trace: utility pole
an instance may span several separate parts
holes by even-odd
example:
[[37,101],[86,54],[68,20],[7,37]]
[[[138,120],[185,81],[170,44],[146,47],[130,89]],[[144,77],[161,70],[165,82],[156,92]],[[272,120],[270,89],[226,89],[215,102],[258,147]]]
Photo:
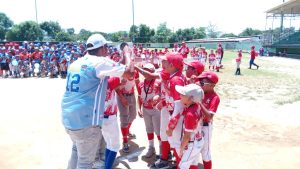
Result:
[[37,4],[36,0],[35,1],[35,9],[36,19],[36,23],[38,23],[38,19],[37,10]]
[[[283,33],[283,23],[284,15],[282,10],[281,13],[281,19],[280,32]],[[283,4],[285,1],[286,0],[283,0]]]
[[135,41],[135,32],[136,34],[135,29],[134,15],[134,0],[132,0],[132,15],[133,19],[132,19],[133,21],[133,25],[132,26],[134,34],[133,33],[132,40],[133,44]]

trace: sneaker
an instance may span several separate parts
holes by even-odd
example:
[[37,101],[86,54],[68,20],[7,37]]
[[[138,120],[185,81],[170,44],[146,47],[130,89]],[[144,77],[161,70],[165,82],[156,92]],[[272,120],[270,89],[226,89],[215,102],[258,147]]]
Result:
[[129,133],[128,135],[129,139],[136,139],[136,135],[132,133]]
[[129,144],[127,143],[123,143],[123,146],[122,151],[125,153],[129,153]]
[[104,161],[100,160],[96,161],[93,163],[92,169],[104,169]]
[[149,158],[153,156],[155,154],[156,154],[155,148],[151,146],[147,149],[149,150],[147,152],[144,156],[144,157]]
[[169,168],[168,161],[162,160],[160,159],[156,161],[154,165],[155,165],[156,168],[161,169],[168,169]]

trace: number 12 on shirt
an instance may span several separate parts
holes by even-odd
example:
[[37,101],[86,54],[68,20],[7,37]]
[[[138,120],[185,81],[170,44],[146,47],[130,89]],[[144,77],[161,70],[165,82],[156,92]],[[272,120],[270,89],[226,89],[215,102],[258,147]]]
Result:
[[67,79],[67,83],[66,90],[69,91],[73,92],[77,92],[79,91],[79,87],[76,87],[76,85],[78,85],[80,81],[80,76],[79,74],[75,74],[71,75],[71,73],[69,73]]

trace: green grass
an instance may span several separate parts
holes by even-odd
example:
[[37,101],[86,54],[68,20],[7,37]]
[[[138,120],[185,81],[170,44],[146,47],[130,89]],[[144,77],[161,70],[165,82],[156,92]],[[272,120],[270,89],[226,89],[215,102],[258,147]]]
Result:
[[[220,82],[217,87],[217,90],[223,100],[234,100],[241,99],[254,100],[258,101],[261,99],[265,100],[269,100],[278,105],[282,105],[292,103],[300,100],[300,94],[298,91],[298,84],[300,84],[300,78],[284,72],[277,71],[275,70],[283,68],[290,65],[281,65],[281,63],[277,63],[276,59],[272,60],[265,60],[259,57],[254,61],[261,67],[257,70],[251,69],[253,70],[248,69],[249,65],[249,54],[244,53],[242,59],[241,70],[242,76],[235,76],[234,73],[236,68],[235,61],[236,56],[238,52],[229,51],[225,51],[223,59],[224,70],[223,68],[219,74]],[[297,59],[296,61],[300,63]],[[276,68],[274,71],[274,67]]]

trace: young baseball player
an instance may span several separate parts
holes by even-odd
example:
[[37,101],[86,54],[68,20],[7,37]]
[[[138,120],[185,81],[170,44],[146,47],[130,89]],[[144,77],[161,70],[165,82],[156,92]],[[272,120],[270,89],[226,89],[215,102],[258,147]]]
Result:
[[196,84],[200,85],[199,80],[197,77],[204,71],[204,67],[206,67],[199,61],[194,61],[190,62],[184,62],[185,65],[187,65],[186,74],[186,80],[187,84],[195,83]]
[[209,55],[209,70],[211,70],[211,66],[213,71],[215,68],[215,59],[216,55],[214,54],[214,50],[211,50],[210,54]]
[[[159,95],[160,95],[160,89],[161,91],[160,84],[161,86],[160,80],[156,79],[152,79],[146,78],[145,79],[144,81],[139,83],[138,88],[138,92],[139,110],[138,112],[139,116],[144,118],[145,125],[148,139],[149,143],[149,147],[147,152],[145,155],[146,158],[149,158],[156,153],[154,145],[154,133],[155,133],[160,143],[160,111],[155,108],[155,103],[153,99],[154,96]],[[149,63],[145,65],[142,68],[148,71],[153,73],[155,72],[155,68],[153,64]]]
[[201,109],[204,115],[202,131],[204,136],[204,143],[203,148],[201,152],[203,161],[204,169],[211,169],[212,167],[211,154],[211,146],[210,148],[212,134],[213,122],[213,117],[216,113],[220,102],[220,98],[214,90],[215,85],[218,83],[218,76],[213,72],[203,72],[199,77],[201,86],[204,92],[204,98],[200,104],[202,109]]
[[[167,129],[167,126],[169,122],[169,118],[175,116],[180,113],[183,109],[183,105],[180,101],[180,95],[175,89],[175,85],[184,86],[186,79],[182,73],[183,65],[183,58],[181,54],[177,53],[170,53],[162,57],[163,66],[164,70],[170,74],[169,80],[164,84],[165,92],[165,98],[166,108],[167,112],[161,112],[167,115],[163,116],[160,120],[165,122],[161,124],[161,128],[165,129],[160,131],[162,132],[166,133]],[[177,153],[180,146],[181,128],[180,126],[176,126],[173,130],[174,130],[173,135],[168,136],[168,142],[162,141],[162,155],[160,160],[155,163],[156,168],[164,168],[168,166],[167,160],[168,158],[168,154],[170,151],[170,146],[174,150],[174,154],[177,160],[178,158]],[[184,119],[182,118],[178,119],[179,123]]]
[[202,49],[202,57],[201,61],[205,66],[207,59],[207,54],[206,49],[204,46]]
[[182,44],[181,48],[177,51],[184,57],[182,58],[187,58],[190,51],[189,50],[188,46],[187,46],[185,41],[183,41]]
[[116,77],[110,77],[108,80],[105,103],[105,109],[103,118],[102,131],[103,137],[106,143],[105,158],[105,169],[111,169],[112,167],[118,151],[119,151],[120,147],[119,126],[117,118],[117,110],[118,112],[117,105],[115,89],[120,85],[120,79]]
[[183,119],[183,124],[176,124],[182,127],[183,133],[181,140],[180,150],[178,155],[180,158],[179,169],[198,169],[198,165],[201,151],[203,146],[203,141],[201,132],[203,118],[200,105],[197,103],[201,102],[204,96],[203,89],[202,91],[201,87],[195,84],[190,84],[185,86],[176,86],[175,88],[178,93],[180,93],[181,101],[184,106],[184,109],[182,113]]
[[253,46],[251,47],[250,56],[249,69],[251,69],[252,65],[256,66],[258,70],[259,66],[258,65],[254,63],[254,61],[257,55],[258,55],[255,50],[255,46]]
[[[121,85],[116,89],[117,95],[117,100],[119,112],[120,112],[121,130],[123,137],[123,152],[128,153],[129,151],[129,147],[128,140],[130,128],[132,123],[136,117],[136,99],[134,94],[134,90],[135,86],[139,83],[139,79],[138,72],[135,72],[135,76],[131,79],[121,78]],[[136,136],[132,136],[133,138]]]
[[183,58],[181,54],[177,53],[167,53],[166,55],[159,57],[162,61],[162,65],[163,69],[160,73],[160,75],[156,74],[152,74],[146,71],[139,68],[140,67],[135,67],[138,71],[146,77],[156,78],[160,77],[162,81],[161,84],[161,100],[157,107],[161,112],[160,137],[161,135],[161,157],[151,167],[158,168],[168,168],[168,161],[170,150],[170,143],[171,139],[167,137],[166,132],[167,127],[171,114],[175,115],[179,113],[183,107],[180,101],[180,97],[179,93],[175,89],[175,85],[179,85],[183,86],[185,83],[185,78],[182,73],[183,65]]
[[242,50],[240,50],[239,49],[238,54],[235,60],[236,60],[236,70],[235,75],[241,75],[240,67],[242,56]]
[[221,50],[220,52],[219,47],[216,51],[216,55],[214,64],[215,66],[216,71],[219,72],[220,67],[221,69],[221,63],[220,65],[221,59]]

